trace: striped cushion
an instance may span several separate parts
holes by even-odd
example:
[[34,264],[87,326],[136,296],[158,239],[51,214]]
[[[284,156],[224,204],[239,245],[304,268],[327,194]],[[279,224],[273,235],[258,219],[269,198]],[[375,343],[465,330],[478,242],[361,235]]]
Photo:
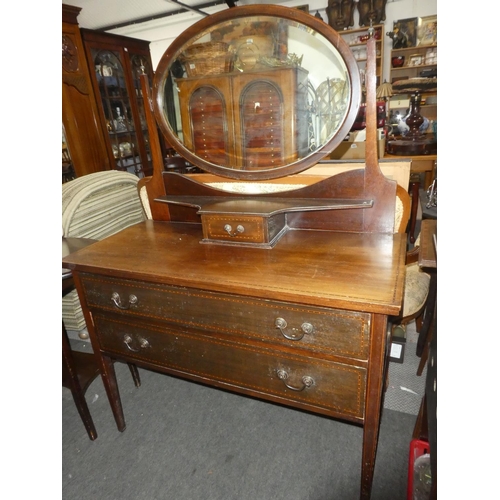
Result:
[[[146,218],[137,189],[138,178],[131,173],[112,170],[103,172],[92,173],[63,184],[62,189],[62,220],[63,236],[89,238],[100,240],[112,235],[134,224],[141,222]],[[74,291],[63,298],[62,316],[67,330],[81,331],[86,325],[76,291]]]
[[116,233],[129,226],[145,220],[145,216],[137,189],[138,178],[134,175],[127,172],[111,171],[105,171],[87,175],[69,182],[62,185],[62,224],[64,237],[80,237],[91,238],[99,240]]
[[62,307],[62,313],[64,324],[67,330],[80,331],[84,329],[86,325],[82,310],[76,290],[74,290],[64,297],[63,296]]

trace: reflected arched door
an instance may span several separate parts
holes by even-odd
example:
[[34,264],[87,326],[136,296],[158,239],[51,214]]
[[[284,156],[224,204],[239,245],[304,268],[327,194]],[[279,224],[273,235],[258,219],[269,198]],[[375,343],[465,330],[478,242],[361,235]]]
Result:
[[272,166],[280,166],[284,165],[283,110],[283,97],[276,85],[268,81],[256,81],[249,84],[244,90],[241,96],[240,108],[241,114],[241,134],[243,146],[243,169],[249,170]]
[[226,166],[230,166],[230,161],[226,106],[224,97],[217,89],[211,86],[202,86],[193,92],[190,98],[189,105],[189,112],[191,119],[191,128],[192,138],[195,154],[210,162]]

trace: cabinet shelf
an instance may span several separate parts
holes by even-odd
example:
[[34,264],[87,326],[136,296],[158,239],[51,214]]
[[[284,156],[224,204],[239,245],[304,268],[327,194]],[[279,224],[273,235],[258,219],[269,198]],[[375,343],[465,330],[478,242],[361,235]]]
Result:
[[[390,80],[393,84],[398,81],[406,80],[410,80],[414,78],[421,78],[421,72],[425,70],[434,70],[437,75],[437,44],[432,44],[406,48],[394,49],[391,52],[391,58],[405,56],[404,65],[400,67],[391,67],[390,72]],[[432,121],[437,120],[437,101],[430,104],[425,103],[426,96],[437,96],[437,89],[421,91],[421,97],[423,102],[420,106],[420,115],[429,121],[429,126],[425,132],[430,137],[433,132],[430,125]],[[415,92],[402,90],[394,94],[393,98],[389,99],[389,120],[391,121],[393,113],[401,113],[401,110],[405,110],[409,109],[410,103],[410,96]],[[419,58],[422,64],[411,65],[407,63],[414,57],[416,62]],[[431,65],[428,63],[434,61]]]
[[421,65],[417,65],[413,66],[407,65],[400,67],[392,67],[391,70],[396,72],[404,70],[424,69],[427,68],[437,68],[437,64],[423,64]]
[[[349,45],[351,48],[362,47],[366,46],[366,42],[358,42],[360,43],[349,44]],[[376,42],[378,46],[379,45],[382,43],[381,40],[377,40]],[[344,33],[345,32],[341,33],[344,34]]]
[[136,130],[134,129],[130,130],[118,131],[109,131],[109,135],[112,136],[120,136],[127,135],[136,136]]
[[437,44],[434,44],[430,45],[421,45],[416,47],[412,47],[396,49],[392,49],[392,55],[399,55],[409,53],[415,53],[428,50],[429,49],[437,49]]
[[[344,30],[339,33],[343,39],[349,46],[352,51],[356,54],[365,49],[367,44],[367,40],[360,40],[359,37],[363,38],[367,36],[369,32],[369,26],[355,29]],[[374,25],[376,40],[376,68],[377,86],[382,82],[384,50],[384,24]],[[362,74],[362,81],[364,73],[367,59],[365,54],[363,52],[363,56],[355,60],[357,62]]]

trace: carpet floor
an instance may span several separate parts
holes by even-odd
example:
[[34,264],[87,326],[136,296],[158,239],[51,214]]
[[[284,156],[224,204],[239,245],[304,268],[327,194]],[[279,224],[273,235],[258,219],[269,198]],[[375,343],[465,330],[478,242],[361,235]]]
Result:
[[419,363],[421,358],[416,356],[416,349],[418,337],[414,321],[407,325],[406,332],[406,342],[403,363],[390,362],[389,367],[389,377],[387,390],[385,394],[384,405],[385,408],[411,414],[417,416],[423,395],[425,391],[426,367],[424,369],[421,376],[416,375]]

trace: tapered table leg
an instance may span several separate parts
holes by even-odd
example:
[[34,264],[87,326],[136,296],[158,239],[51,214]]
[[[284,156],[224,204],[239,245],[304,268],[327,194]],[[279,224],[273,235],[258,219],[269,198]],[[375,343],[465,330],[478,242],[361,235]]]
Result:
[[115,420],[119,431],[123,432],[126,427],[123,410],[119,393],[115,370],[113,360],[106,356],[103,355],[99,356],[101,363],[101,374],[104,387],[106,391]]

